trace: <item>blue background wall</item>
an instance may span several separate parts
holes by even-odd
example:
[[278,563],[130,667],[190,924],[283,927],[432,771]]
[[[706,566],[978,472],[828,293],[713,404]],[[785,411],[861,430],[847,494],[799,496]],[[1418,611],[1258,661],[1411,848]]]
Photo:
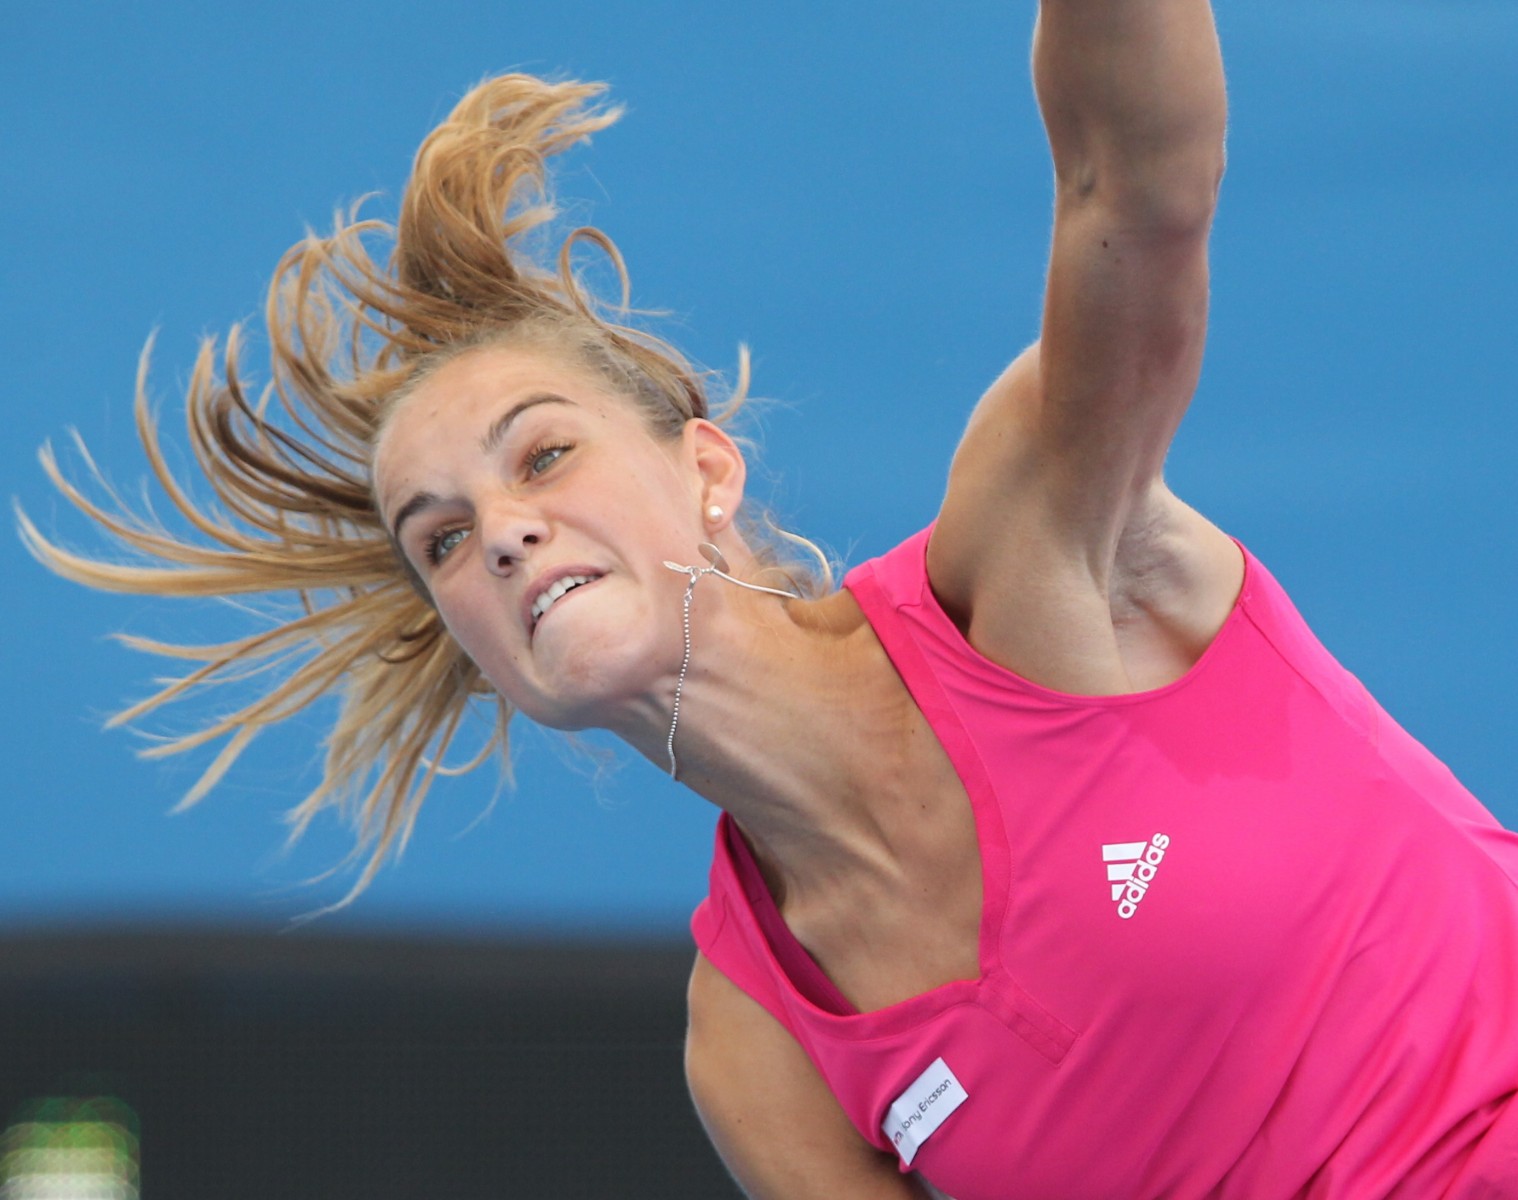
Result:
[[[979,391],[1036,330],[1052,185],[1026,67],[1032,5],[947,4],[396,2],[240,5],[234,15],[201,3],[16,5],[0,45],[0,264],[0,464],[5,490],[68,543],[99,546],[84,523],[51,496],[32,454],[76,425],[111,477],[129,492],[143,471],[130,426],[131,378],[143,339],[160,329],[152,387],[172,421],[197,336],[257,314],[272,265],[305,224],[327,225],[334,204],[377,189],[388,213],[417,143],[471,81],[508,67],[610,80],[629,116],[565,165],[561,196],[616,238],[632,266],[636,302],[673,311],[672,336],[708,365],[731,366],[739,340],[755,348],[764,442],[778,512],[856,563],[930,519],[960,427]],[[1518,824],[1518,774],[1510,756],[1518,650],[1505,620],[1514,578],[1514,216],[1518,208],[1518,10],[1507,0],[1283,2],[1219,5],[1232,94],[1231,168],[1214,239],[1214,335],[1200,393],[1169,462],[1171,485],[1271,563],[1329,646],[1509,824]],[[113,915],[281,922],[339,897],[348,880],[301,886],[347,850],[347,834],[330,820],[284,857],[280,813],[314,783],[320,713],[258,746],[232,780],[188,815],[165,815],[197,770],[134,760],[132,734],[98,732],[104,714],[142,694],[157,665],[106,640],[108,631],[215,638],[242,627],[230,609],[87,594],[46,574],[13,544],[4,561],[0,920],[12,925]],[[495,794],[490,771],[435,793],[405,859],[335,924],[523,930],[676,931],[702,890],[713,812],[638,760],[601,777],[558,736],[517,727],[517,790]],[[195,714],[174,713],[159,728],[186,728]]]

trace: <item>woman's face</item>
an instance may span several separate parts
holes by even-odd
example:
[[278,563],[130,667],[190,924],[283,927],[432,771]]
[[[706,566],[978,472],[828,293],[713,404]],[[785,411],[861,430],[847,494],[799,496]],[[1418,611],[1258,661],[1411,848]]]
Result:
[[587,370],[542,351],[484,347],[445,364],[402,403],[382,432],[375,454],[375,482],[380,511],[402,552],[426,584],[448,629],[498,692],[535,720],[561,729],[616,724],[617,711],[646,700],[680,664],[682,576],[663,566],[663,561],[698,562],[697,546],[711,535],[701,516],[710,502],[735,510],[742,483],[741,457],[726,437],[704,420],[688,422],[680,438],[665,442],[652,437],[634,405]]

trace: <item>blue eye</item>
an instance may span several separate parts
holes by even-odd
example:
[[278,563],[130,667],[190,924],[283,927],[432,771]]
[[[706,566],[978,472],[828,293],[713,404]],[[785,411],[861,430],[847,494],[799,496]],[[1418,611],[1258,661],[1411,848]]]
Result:
[[532,475],[541,474],[554,464],[571,447],[567,442],[535,446],[525,457],[525,461],[528,473]]
[[460,527],[440,529],[428,539],[426,550],[428,560],[434,565],[459,545],[468,535],[468,530]]

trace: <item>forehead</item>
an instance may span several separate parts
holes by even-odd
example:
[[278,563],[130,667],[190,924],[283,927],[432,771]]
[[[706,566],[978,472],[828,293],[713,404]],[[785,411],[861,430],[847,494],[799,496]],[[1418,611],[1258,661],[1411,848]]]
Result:
[[383,422],[374,447],[373,468],[376,489],[382,492],[389,483],[397,486],[442,450],[463,454],[476,447],[492,423],[511,406],[538,393],[565,397],[583,414],[615,422],[621,419],[637,422],[628,405],[619,401],[600,378],[580,365],[542,351],[483,346],[467,352],[437,368],[400,401]]
[[533,391],[554,392],[572,398],[611,398],[604,382],[583,366],[543,351],[489,346],[470,350],[438,367],[410,391],[387,416],[378,439],[382,445],[391,429],[397,425],[456,418],[465,420],[490,413],[502,405]]

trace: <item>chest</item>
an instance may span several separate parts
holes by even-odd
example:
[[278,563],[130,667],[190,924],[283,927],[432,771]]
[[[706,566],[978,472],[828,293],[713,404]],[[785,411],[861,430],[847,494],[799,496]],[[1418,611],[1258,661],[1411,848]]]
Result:
[[879,837],[869,869],[850,872],[797,903],[782,905],[781,914],[793,936],[848,1010],[867,1011],[883,1008],[954,981],[975,979],[980,975],[985,891],[979,830],[971,801],[948,756],[925,725],[908,739],[917,748],[874,783],[871,816]]
[[[1255,1141],[1296,1065],[1337,1065],[1348,1030],[1372,1029],[1379,1017],[1345,969],[1410,921],[1381,881],[1406,878],[1410,836],[1386,829],[1378,786],[1322,766],[1295,773],[1285,791],[1274,760],[1194,761],[1183,771],[1129,739],[1091,757],[1086,775],[1096,786],[1076,788],[1071,772],[1026,764],[1018,778],[998,780],[1008,841],[982,846],[994,892],[982,904],[983,929],[994,932],[975,986],[945,981],[886,1012],[869,1003],[847,1043],[819,1036],[811,1048],[861,1130],[873,1133],[923,1073],[944,1062],[968,1099],[923,1143],[916,1167],[954,1196],[993,1196],[1011,1161],[1028,1196],[1118,1196],[1142,1176],[1148,1194],[1207,1195]],[[1319,1132],[1292,1113],[1280,1118],[1303,1162],[1322,1161]],[[1144,1176],[1151,1153],[1175,1131],[1186,1151],[1166,1158],[1159,1176]],[[1257,1180],[1279,1169],[1268,1137],[1249,1153],[1264,1155]],[[862,990],[872,977],[839,975],[841,987]]]

